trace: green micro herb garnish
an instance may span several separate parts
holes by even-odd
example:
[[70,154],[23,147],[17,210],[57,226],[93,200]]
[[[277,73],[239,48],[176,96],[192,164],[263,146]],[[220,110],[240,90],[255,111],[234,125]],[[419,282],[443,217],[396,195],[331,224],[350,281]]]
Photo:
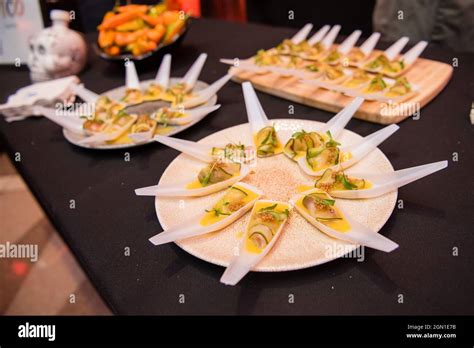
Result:
[[336,147],[341,145],[341,144],[334,140],[332,136],[330,131],[329,130],[325,133],[328,135],[329,139],[330,140],[326,143],[326,147]]
[[244,190],[240,189],[237,187],[232,186],[231,188],[237,190],[241,192],[246,196],[248,196],[248,195]]
[[345,174],[338,174],[336,177],[337,180],[341,182],[346,189],[350,190],[357,189],[357,186],[353,184],[350,182]]
[[214,212],[215,216],[227,215],[225,216],[232,215],[229,213],[225,213],[218,209],[214,208],[210,210],[205,209],[207,210],[204,210],[208,213],[210,213]]
[[274,210],[277,206],[277,203],[273,204],[275,205],[268,206],[260,209],[259,211],[261,212],[270,211]]
[[201,183],[203,186],[207,186],[209,182],[213,171],[217,163],[216,161],[211,167],[208,174],[202,179]]

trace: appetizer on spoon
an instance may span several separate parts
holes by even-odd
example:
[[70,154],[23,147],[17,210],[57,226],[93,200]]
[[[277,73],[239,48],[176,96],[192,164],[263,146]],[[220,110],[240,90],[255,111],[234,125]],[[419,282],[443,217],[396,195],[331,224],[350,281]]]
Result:
[[351,49],[347,55],[348,63],[351,66],[357,66],[363,61],[367,60],[371,54],[377,43],[381,35],[377,32],[375,32],[359,47],[355,47]]
[[205,103],[215,95],[216,95],[219,90],[232,78],[233,74],[227,74],[222,77],[207,87],[201,90],[193,92],[191,96],[184,96],[183,99],[175,100],[172,104],[172,106],[177,107],[188,109],[186,108],[192,108],[201,105]]
[[228,161],[216,160],[210,163],[206,163],[199,171],[196,179],[189,179],[185,181],[174,184],[157,185],[141,188],[135,190],[136,195],[141,196],[179,197],[205,196],[222,190],[232,185],[241,180],[250,173],[250,168],[244,164]]
[[278,137],[274,126],[269,121],[265,114],[256,94],[250,82],[243,82],[242,86],[247,114],[258,157],[266,157],[278,154],[283,151],[283,147]]
[[[370,83],[370,82],[375,76],[361,69],[356,69],[352,71],[351,75],[340,84],[338,85],[334,85],[330,88],[339,92],[345,93],[349,93],[352,91],[360,89]],[[305,81],[305,83],[310,83],[309,81]]]
[[398,40],[382,53],[378,54],[375,58],[371,58],[370,60],[366,61],[362,61],[359,65],[359,67],[368,71],[376,73],[381,72],[386,66],[391,64],[399,54],[408,42],[410,38],[406,37],[403,37]]
[[148,141],[152,138],[155,133],[158,123],[155,119],[154,119],[149,115],[146,114],[138,116],[136,122],[132,126],[128,135],[128,136],[135,144],[144,143]]
[[193,98],[195,93],[194,88],[200,74],[207,58],[207,54],[202,53],[198,58],[193,64],[185,75],[176,83],[172,85],[168,85],[166,91],[162,94],[161,99],[175,105],[182,103],[186,99]]
[[171,71],[171,58],[172,58],[170,54],[166,54],[163,58],[154,80],[148,87],[145,92],[144,99],[148,101],[158,100],[162,99],[167,90],[169,86],[170,75]]
[[126,75],[125,87],[126,86],[125,94],[122,98],[121,101],[129,105],[141,104],[144,100],[144,95],[141,89],[140,83],[134,62],[132,61],[128,61],[125,63]]
[[159,245],[179,240],[220,230],[231,224],[240,218],[253,207],[254,203],[263,195],[262,191],[255,187],[244,183],[236,183],[226,190],[220,199],[214,204],[206,209],[201,213],[189,219],[184,222],[148,239],[155,245]]
[[154,119],[159,123],[167,125],[180,126],[184,125],[201,120],[202,119],[209,114],[220,108],[221,104],[217,104],[212,106],[204,106],[191,109],[180,109],[164,107],[159,109],[154,113],[150,116]]
[[[400,102],[409,99],[418,92],[419,88],[418,86],[410,84],[406,77],[400,77],[395,80],[385,77],[380,74],[370,77],[367,74],[368,79],[363,77],[363,73],[361,73],[358,81],[359,81],[358,87],[350,88],[346,88],[340,91],[349,96],[360,96],[370,100],[375,100],[385,102],[391,101],[396,102]],[[358,85],[353,79],[351,86]],[[349,79],[346,86],[349,86]],[[365,79],[365,83],[361,81]]]
[[437,162],[396,171],[385,174],[376,174],[357,172],[352,172],[348,175],[342,170],[327,169],[321,176],[316,178],[315,187],[319,189],[327,192],[333,197],[348,199],[359,199],[376,197],[395,190],[412,182],[434,173],[447,167],[449,163],[446,161]]
[[[285,40],[275,48],[267,50],[259,50],[254,57],[247,59],[220,59],[220,62],[231,65],[236,69],[251,71],[255,73],[262,74],[270,72],[277,73],[284,76],[298,76],[303,73],[294,67],[303,67],[310,64],[304,62],[299,55],[300,52],[307,49],[321,40],[321,39],[329,29],[329,25],[320,29],[308,42],[304,40],[313,26],[307,23],[292,39]],[[284,57],[288,55],[293,57]],[[303,77],[304,75],[299,76]]]
[[302,170],[307,174],[313,176],[319,176],[323,174],[326,169],[330,169],[334,170],[345,169],[353,165],[362,159],[377,147],[381,143],[399,129],[399,126],[392,124],[382,129],[367,136],[357,143],[349,146],[343,146],[332,138],[327,141],[322,143],[317,147],[307,149],[306,155],[299,158],[297,162]]
[[322,32],[327,32],[327,29],[325,27],[321,28],[321,32],[317,32],[313,37],[308,40],[308,47],[299,54],[300,58],[311,60],[319,60],[327,54],[331,48],[341,28],[341,25],[334,25],[329,31],[322,39]]
[[290,39],[286,39],[276,47],[277,54],[293,54],[298,51],[299,45],[303,43],[311,30],[313,25],[309,23],[302,28]]
[[396,77],[400,75],[409,69],[424,50],[427,45],[427,41],[421,41],[413,47],[408,51],[400,58],[394,60],[389,63],[384,65],[382,71],[386,75],[392,77]]
[[337,201],[330,196],[327,192],[316,188],[296,195],[292,200],[297,211],[311,224],[324,233],[334,238],[365,246],[386,252],[390,252],[397,248],[398,244],[360,224],[338,206]]
[[352,76],[352,70],[348,69],[341,65],[337,65],[333,66],[325,64],[318,64],[316,69],[321,73],[313,79],[304,79],[300,82],[307,84],[332,90],[336,89],[338,85],[339,85],[348,79]]
[[234,285],[238,283],[254,266],[259,263],[271,249],[280,235],[288,218],[291,208],[289,204],[285,202],[266,200],[259,200],[254,205],[243,237],[241,241],[238,255],[234,257],[222,276],[220,280],[223,284]]
[[325,25],[318,30],[313,36],[306,41],[301,42],[298,46],[297,50],[293,53],[302,58],[305,58],[305,54],[308,55],[316,55],[320,53],[320,48],[321,48],[320,44],[319,44],[324,37],[330,29],[330,25]]
[[337,138],[346,125],[360,106],[364,101],[364,99],[357,97],[329,121],[316,131],[305,132],[305,130],[301,130],[293,134],[284,147],[283,151],[285,155],[294,161],[296,161],[301,157],[305,155],[307,150],[311,148],[317,148],[329,141],[333,138]]
[[132,126],[137,120],[138,116],[134,114],[128,114],[122,111],[121,110],[110,122],[106,123],[103,129],[100,129],[100,131],[93,135],[85,138],[78,141],[78,143],[82,145],[91,144],[98,144],[114,140],[120,137],[126,133]]
[[246,146],[240,143],[230,143],[223,145],[204,144],[177,138],[156,135],[153,140],[175,149],[202,161],[211,163],[217,160],[228,160],[240,163],[248,163],[254,159],[254,148],[252,147]]
[[344,63],[343,60],[348,54],[354,46],[359,38],[362,32],[360,30],[356,30],[350,35],[339,45],[335,48],[330,50],[322,57],[322,61],[327,64],[334,65],[341,63]]

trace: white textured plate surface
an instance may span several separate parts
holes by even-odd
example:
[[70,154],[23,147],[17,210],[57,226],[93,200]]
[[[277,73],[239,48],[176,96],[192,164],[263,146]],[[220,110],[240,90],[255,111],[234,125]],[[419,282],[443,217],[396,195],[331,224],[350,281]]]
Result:
[[[293,209],[281,236],[267,256],[255,267],[254,271],[270,272],[296,270],[318,265],[333,260],[355,249],[355,245],[334,239],[322,233],[310,224]],[[270,199],[287,201],[295,194],[300,185],[310,185],[315,182],[299,169],[297,164],[282,154],[273,157],[258,159],[254,172],[242,181],[256,186],[264,191],[263,199]],[[175,243],[189,253],[201,259],[222,266],[227,266],[239,242],[249,217],[248,213],[233,224],[222,230],[205,235],[182,240]],[[396,204],[397,190],[377,198],[360,200],[351,200],[337,199],[342,208],[359,222],[371,228],[374,232],[378,232],[389,218]],[[156,212],[161,226],[165,229],[172,227],[188,216],[194,215],[217,200],[222,191],[205,197],[191,198],[156,198],[155,203]],[[180,155],[172,161],[163,174],[158,183],[165,184],[185,180],[193,173],[197,173],[204,164],[184,154]],[[241,142],[251,145],[250,127],[247,123],[219,131],[201,140],[200,142],[214,144],[224,144],[228,142]],[[393,172],[393,167],[381,150],[377,149],[347,171],[349,173],[354,170],[378,173]],[[298,129],[317,130],[323,123],[308,120],[286,119],[272,120],[283,143]],[[344,145],[359,141],[362,137],[350,131],[344,130],[338,139]]]
[[[85,137],[84,136],[72,132],[65,129],[63,129],[63,134],[68,141],[73,144],[84,148],[105,150],[112,149],[118,149],[129,148],[144,145],[155,141],[152,140],[138,144],[131,143],[127,144],[105,144],[101,145],[81,144],[78,142]],[[123,97],[125,92],[125,86],[122,86],[108,91],[102,94],[113,99],[119,99]],[[192,126],[201,120],[197,120],[183,126],[175,126],[171,132],[166,134],[166,136],[172,136]],[[195,91],[201,90],[209,86],[207,83],[200,81],[196,81]],[[217,95],[215,95],[207,102],[201,106],[214,106],[217,102]],[[142,90],[145,90],[154,80],[150,79],[140,83]],[[170,83],[172,84],[178,82],[179,78],[170,78]],[[133,107],[138,109],[138,105]],[[149,102],[145,102],[144,104]]]

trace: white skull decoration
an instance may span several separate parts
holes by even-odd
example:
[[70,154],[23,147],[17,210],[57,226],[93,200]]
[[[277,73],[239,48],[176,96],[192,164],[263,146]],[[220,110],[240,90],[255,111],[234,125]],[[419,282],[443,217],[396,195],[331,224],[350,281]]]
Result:
[[87,52],[86,44],[82,36],[78,33],[68,28],[68,24],[70,19],[68,12],[59,10],[52,10],[50,16],[53,23],[51,27],[46,28],[33,36],[30,40],[28,62],[31,79],[36,82],[54,79],[79,73],[85,65]]

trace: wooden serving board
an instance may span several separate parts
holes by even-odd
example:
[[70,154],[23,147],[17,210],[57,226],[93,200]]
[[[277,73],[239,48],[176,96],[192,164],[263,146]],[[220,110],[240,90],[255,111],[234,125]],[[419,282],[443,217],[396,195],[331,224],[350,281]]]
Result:
[[[449,81],[452,75],[453,69],[450,65],[436,61],[419,58],[404,75],[412,85],[417,85],[420,89],[414,96],[398,104],[394,103],[390,105],[384,102],[372,101],[365,101],[354,116],[356,118],[381,124],[391,124],[400,122],[418,111],[427,104],[442,91]],[[240,83],[249,80],[257,90],[295,102],[333,112],[338,112],[348,104],[353,98],[340,93],[300,83],[296,77],[284,77],[273,73],[257,74],[253,72],[230,69],[236,73],[232,79]]]

